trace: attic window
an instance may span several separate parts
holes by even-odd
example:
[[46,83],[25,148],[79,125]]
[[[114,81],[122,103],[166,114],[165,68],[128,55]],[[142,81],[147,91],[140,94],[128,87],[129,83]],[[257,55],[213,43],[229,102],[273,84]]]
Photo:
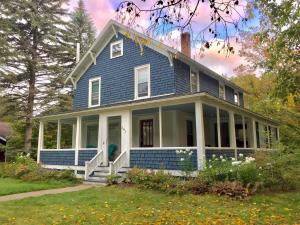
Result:
[[110,56],[111,60],[113,58],[119,57],[123,55],[123,40],[121,40],[111,43],[110,48]]

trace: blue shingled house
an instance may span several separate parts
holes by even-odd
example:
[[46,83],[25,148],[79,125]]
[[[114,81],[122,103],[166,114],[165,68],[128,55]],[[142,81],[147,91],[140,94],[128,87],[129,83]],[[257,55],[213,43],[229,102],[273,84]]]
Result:
[[[259,150],[273,149],[279,139],[278,124],[270,119],[250,111],[244,107],[244,93],[243,89],[194,60],[190,56],[190,33],[181,33],[181,51],[169,47],[123,25],[111,20],[105,27],[89,50],[81,59],[66,80],[74,85],[74,94],[73,111],[55,115],[39,117],[40,122],[38,148],[38,160],[44,167],[58,169],[72,169],[79,175],[85,175],[85,179],[98,179],[106,174],[117,173],[135,167],[151,169],[164,169],[175,174],[181,171],[180,157],[175,152],[179,149],[188,149],[192,151],[192,163],[195,170],[201,170],[212,154],[236,157],[240,153],[247,155]],[[57,127],[57,147],[49,149],[44,143],[44,134],[49,123],[54,123]]]

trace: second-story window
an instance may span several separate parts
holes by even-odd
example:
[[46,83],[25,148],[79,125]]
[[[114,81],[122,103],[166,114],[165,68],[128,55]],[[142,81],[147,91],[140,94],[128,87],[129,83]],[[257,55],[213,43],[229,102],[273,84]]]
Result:
[[123,55],[123,40],[121,40],[111,43],[110,48],[110,56],[111,60],[113,58],[119,57]]
[[101,85],[101,81],[100,77],[98,77],[89,80],[89,107],[99,106],[100,105],[100,101]]
[[192,93],[200,91],[199,90],[199,77],[198,73],[191,71],[190,76],[190,89]]
[[147,65],[139,66],[140,67],[135,67],[135,99],[144,98],[150,97],[150,66],[148,63]]
[[239,96],[237,92],[235,92],[234,95],[234,103],[238,105],[239,105]]
[[224,84],[220,83],[219,86],[219,96],[220,98],[225,100],[225,88]]

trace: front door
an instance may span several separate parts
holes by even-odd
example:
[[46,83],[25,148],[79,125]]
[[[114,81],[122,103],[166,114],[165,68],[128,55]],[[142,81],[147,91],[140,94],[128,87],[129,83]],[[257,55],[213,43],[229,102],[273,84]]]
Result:
[[154,133],[153,126],[153,119],[148,119],[146,120],[141,120],[140,123],[140,147],[153,147],[153,131]]
[[108,160],[110,161],[114,161],[121,153],[121,116],[114,116],[112,117],[108,117]]

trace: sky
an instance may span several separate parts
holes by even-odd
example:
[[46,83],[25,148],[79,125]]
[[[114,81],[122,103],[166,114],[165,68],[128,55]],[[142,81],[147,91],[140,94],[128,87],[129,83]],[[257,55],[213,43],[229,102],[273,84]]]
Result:
[[[240,48],[240,44],[233,41],[231,43],[235,49],[235,54],[231,55],[223,54],[219,54],[217,51],[221,49],[215,44],[212,45],[210,49],[205,51],[200,57],[196,50],[198,46],[194,44],[194,49],[192,49],[192,57],[204,65],[221,75],[224,75],[229,77],[234,75],[234,69],[243,63],[246,64],[247,62],[243,58],[238,55],[238,51]],[[121,0],[84,0],[85,7],[93,21],[98,33],[99,34],[107,22],[111,19],[116,19],[116,10],[117,6]],[[203,13],[198,14],[193,22],[193,26],[197,28],[202,26],[206,26],[209,22],[210,17],[208,13],[210,9],[203,8]],[[176,41],[168,44],[172,47],[175,47],[176,43],[181,42],[179,41],[180,33],[175,31],[172,35]],[[70,0],[68,7],[71,12],[77,5],[78,0]],[[141,24],[147,24],[146,18]],[[153,0],[148,0],[146,4],[153,2]],[[140,2],[140,0],[135,0],[135,2]]]

